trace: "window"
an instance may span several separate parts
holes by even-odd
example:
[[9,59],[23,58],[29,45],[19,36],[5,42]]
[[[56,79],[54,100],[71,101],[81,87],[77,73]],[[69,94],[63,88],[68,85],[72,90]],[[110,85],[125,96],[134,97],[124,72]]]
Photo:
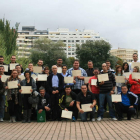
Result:
[[71,48],[68,48],[68,51],[71,51]]
[[72,51],[74,51],[74,48],[72,48]]
[[71,40],[68,40],[68,42],[71,42]]
[[81,40],[81,43],[84,43],[84,40]]
[[79,42],[79,40],[76,40],[76,42]]
[[74,42],[74,40],[71,41]]
[[71,55],[71,53],[68,53],[68,55]]
[[74,53],[71,54],[74,55]]

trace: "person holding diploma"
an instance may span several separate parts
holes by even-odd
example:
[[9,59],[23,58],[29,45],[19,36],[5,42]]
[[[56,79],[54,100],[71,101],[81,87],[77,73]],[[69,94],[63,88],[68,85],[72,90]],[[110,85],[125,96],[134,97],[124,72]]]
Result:
[[4,67],[2,66],[0,66],[0,122],[3,122],[4,115],[5,103],[5,95],[4,92],[5,94],[5,89],[4,82],[1,81],[1,76],[4,75]]
[[38,113],[40,113],[44,110],[46,114],[46,120],[49,120],[50,119],[51,109],[51,102],[50,95],[45,92],[45,88],[44,87],[40,87],[39,89],[39,93],[41,93],[37,96],[39,97],[38,108]]
[[[0,65],[6,65],[8,64],[4,63],[4,57],[2,56],[0,56]],[[5,75],[8,75],[8,72],[4,72]]]
[[61,120],[61,116],[58,114],[60,114],[59,111],[59,104],[58,106],[59,102],[59,99],[61,95],[62,90],[63,92],[64,84],[64,77],[59,73],[57,73],[57,67],[58,66],[54,65],[52,67],[52,74],[50,74],[47,78],[47,85],[49,93],[51,97],[52,114],[52,120],[59,120],[59,121]]
[[[36,92],[36,84],[34,80],[31,76],[31,72],[29,71],[25,71],[24,75],[25,77],[25,79],[21,81],[21,86],[31,86],[32,87],[31,92],[32,93],[27,94],[23,94],[23,119],[22,123],[24,123],[28,121],[29,124],[31,122],[30,118],[31,120],[31,112],[32,104],[29,103],[28,99],[35,90]],[[20,88],[19,92],[21,93],[22,91]]]
[[65,87],[65,91],[63,92],[61,98],[59,100],[59,105],[61,110],[59,111],[62,112],[62,110],[71,111],[73,112],[73,115],[72,120],[75,121],[77,120],[78,112],[76,106],[76,101],[77,95],[71,90],[71,86],[70,85],[66,85]]
[[29,63],[28,65],[28,69],[27,67],[25,71],[30,71],[31,73],[32,76],[33,74],[36,75],[37,75],[37,74],[33,72],[33,63]]
[[[10,120],[9,122],[16,122],[15,118],[17,113],[17,109],[19,102],[20,102],[18,97],[19,95],[20,82],[21,82],[20,78],[18,78],[18,73],[16,69],[13,69],[11,75],[6,81],[5,86],[6,91],[7,89],[7,98],[9,110]],[[18,88],[10,89],[8,89],[8,82],[10,81],[18,81]]]
[[[87,90],[87,86],[86,85],[82,85],[81,87],[81,91],[78,95],[76,101],[76,105],[79,111],[81,119],[83,122],[87,121],[87,113],[90,113],[90,117],[91,119],[89,120],[94,121],[95,121],[94,114],[95,114],[95,110],[96,100],[93,93]],[[92,111],[90,112],[84,112],[81,108],[81,104],[90,104],[91,102],[90,108],[92,108]]]
[[84,83],[84,77],[87,77],[87,73],[86,72],[83,68],[79,67],[80,63],[79,65],[79,60],[75,59],[77,60],[74,60],[73,67],[67,70],[68,76],[71,76],[72,78],[72,71],[75,70],[81,70],[81,75],[79,76],[75,76],[74,79],[74,85],[72,87],[73,92],[74,92],[78,95],[79,92],[81,92],[81,87]]
[[123,118],[123,113],[127,113],[127,120],[131,120],[131,116],[134,114],[135,114],[134,104],[135,105],[136,105],[138,101],[138,96],[133,93],[128,91],[128,89],[126,85],[123,85],[121,88],[121,92],[117,94],[121,94],[122,100],[122,102],[115,102],[115,108],[118,115],[118,119],[120,122]]
[[102,66],[103,72],[102,70],[101,74],[108,74],[109,81],[105,81],[99,82],[98,77],[97,80],[97,84],[99,87],[100,92],[99,93],[99,114],[97,120],[100,121],[102,120],[104,112],[104,104],[105,98],[107,98],[107,102],[109,107],[109,114],[112,119],[113,120],[117,120],[115,116],[115,112],[112,105],[111,94],[114,94],[115,87],[116,85],[115,78],[114,74],[110,71],[107,70],[107,66],[106,63],[103,63]]

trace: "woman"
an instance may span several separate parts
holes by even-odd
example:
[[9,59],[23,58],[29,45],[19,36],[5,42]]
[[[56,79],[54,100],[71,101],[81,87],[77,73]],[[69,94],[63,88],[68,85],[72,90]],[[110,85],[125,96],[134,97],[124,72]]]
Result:
[[[129,82],[131,85],[130,91],[134,93],[140,97],[140,79],[138,79],[134,78],[136,79],[132,79],[132,74],[130,74],[129,78]],[[133,69],[134,74],[135,73],[139,72],[139,67],[137,66],[136,65]]]
[[[116,71],[115,75],[118,76],[123,76],[122,68],[123,67],[119,65],[117,66],[116,67]],[[117,90],[117,94],[119,92],[121,92],[121,86],[125,84],[121,83],[116,83]]]
[[129,72],[129,66],[127,62],[124,62],[122,68],[123,72]]
[[[32,122],[30,120],[31,116],[31,112],[32,104],[31,105],[28,101],[28,98],[32,95],[35,90],[36,92],[36,84],[34,80],[31,76],[31,72],[29,71],[25,71],[24,75],[25,77],[25,79],[21,81],[21,86],[31,86],[32,87],[31,92],[32,93],[27,94],[23,94],[23,118],[24,118],[22,122],[24,123],[28,121],[28,123]],[[22,90],[19,90],[19,92],[22,92]]]
[[[20,84],[21,80],[20,82],[20,78],[18,78],[18,73],[16,69],[12,70],[11,76],[8,78],[5,84],[5,89],[8,90],[7,93],[7,98],[9,110],[10,120],[9,122],[16,122],[15,119],[16,113],[19,102],[18,95],[19,97],[19,92]],[[8,89],[8,82],[9,82],[11,81],[17,81],[17,86],[19,87],[12,89]]]
[[[47,92],[47,81],[38,81],[38,78],[36,78],[37,91],[39,92],[39,89],[40,87],[44,87]],[[50,70],[48,66],[44,68],[43,74],[47,74],[48,77],[50,73]]]

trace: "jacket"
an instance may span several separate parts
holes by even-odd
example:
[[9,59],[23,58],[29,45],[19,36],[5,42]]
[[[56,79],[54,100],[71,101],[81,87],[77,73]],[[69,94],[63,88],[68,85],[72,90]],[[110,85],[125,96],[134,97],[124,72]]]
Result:
[[90,76],[94,76],[93,72],[94,70],[94,68],[88,68],[86,71],[87,75]]
[[4,82],[1,81],[1,75],[0,77],[0,94],[4,94],[5,92],[5,86]]
[[[62,110],[63,110],[67,107],[65,107],[66,99],[66,93],[64,92],[59,100],[59,105]],[[70,95],[71,95],[73,101],[74,99],[75,103],[74,103],[76,106],[76,101],[77,95],[73,92],[71,91]]]
[[130,74],[129,79],[129,83],[131,84],[130,91],[136,94],[140,94],[140,84],[137,83],[140,83],[140,79],[139,78],[138,82],[133,79],[132,78],[132,74]]
[[[100,92],[101,93],[107,93],[111,91],[114,86],[116,86],[115,78],[114,74],[110,71],[106,72],[108,73],[109,81],[105,81],[103,85],[99,85],[100,82],[99,82],[97,77],[97,86],[99,86]],[[101,74],[104,74],[102,71]]]
[[[61,74],[57,73],[58,78],[59,80],[58,87],[58,91],[61,92],[63,90],[64,86],[64,78]],[[49,93],[52,93],[53,89],[52,84],[52,80],[53,74],[50,74],[47,78],[47,86]]]

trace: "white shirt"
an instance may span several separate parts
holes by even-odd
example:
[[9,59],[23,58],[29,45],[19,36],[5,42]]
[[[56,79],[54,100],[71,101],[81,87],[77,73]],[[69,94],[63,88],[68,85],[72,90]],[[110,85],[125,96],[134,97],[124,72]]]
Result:
[[[133,72],[133,68],[131,66],[132,63],[130,63],[129,66],[129,72]],[[138,59],[136,62],[140,62]],[[133,60],[132,62],[134,62]]]

